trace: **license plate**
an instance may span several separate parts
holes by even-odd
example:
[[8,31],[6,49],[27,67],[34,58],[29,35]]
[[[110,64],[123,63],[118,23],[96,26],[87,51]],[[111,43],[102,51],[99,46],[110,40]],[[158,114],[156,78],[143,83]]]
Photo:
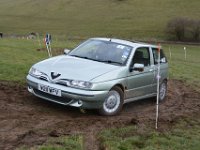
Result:
[[38,90],[39,90],[46,93],[57,96],[61,97],[61,90],[48,86],[40,84],[38,84]]

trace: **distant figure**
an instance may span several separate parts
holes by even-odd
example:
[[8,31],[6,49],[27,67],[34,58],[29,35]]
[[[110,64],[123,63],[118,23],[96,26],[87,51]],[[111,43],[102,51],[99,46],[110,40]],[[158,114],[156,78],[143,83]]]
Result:
[[0,38],[3,38],[3,33],[0,32]]

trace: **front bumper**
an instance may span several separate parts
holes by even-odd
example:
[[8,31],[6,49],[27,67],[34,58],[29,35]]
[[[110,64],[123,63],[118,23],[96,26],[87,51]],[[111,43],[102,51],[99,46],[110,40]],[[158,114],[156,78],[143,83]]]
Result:
[[[90,109],[96,109],[101,108],[106,97],[108,93],[108,91],[95,91],[79,89],[68,87],[61,85],[49,82],[39,79],[36,78],[30,75],[28,75],[27,78],[28,87],[28,91],[32,93],[36,96],[46,100],[54,102],[59,104],[66,105],[83,108]],[[41,84],[61,90],[61,97],[55,96],[38,90],[38,83]]]

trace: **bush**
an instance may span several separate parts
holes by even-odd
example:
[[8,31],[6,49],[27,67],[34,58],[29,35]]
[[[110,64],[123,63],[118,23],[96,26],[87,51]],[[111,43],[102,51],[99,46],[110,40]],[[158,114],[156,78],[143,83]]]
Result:
[[176,38],[181,41],[182,40],[185,38],[185,25],[186,19],[184,18],[175,18],[171,20],[170,20],[167,25],[167,32],[172,35],[175,35]]
[[180,18],[176,18],[172,19],[168,22],[166,30],[168,34],[169,34],[174,37],[176,37],[177,40],[182,41],[199,41],[200,37],[200,20],[195,20],[186,18],[178,17]]

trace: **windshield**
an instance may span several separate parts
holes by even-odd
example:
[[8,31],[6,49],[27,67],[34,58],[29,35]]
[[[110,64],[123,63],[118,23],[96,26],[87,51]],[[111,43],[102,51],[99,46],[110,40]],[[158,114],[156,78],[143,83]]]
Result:
[[111,41],[96,40],[92,39],[85,42],[79,46],[69,53],[70,56],[78,57],[86,59],[107,63],[121,65],[125,65],[131,52],[132,48],[132,47],[125,45],[117,43],[115,43]]

